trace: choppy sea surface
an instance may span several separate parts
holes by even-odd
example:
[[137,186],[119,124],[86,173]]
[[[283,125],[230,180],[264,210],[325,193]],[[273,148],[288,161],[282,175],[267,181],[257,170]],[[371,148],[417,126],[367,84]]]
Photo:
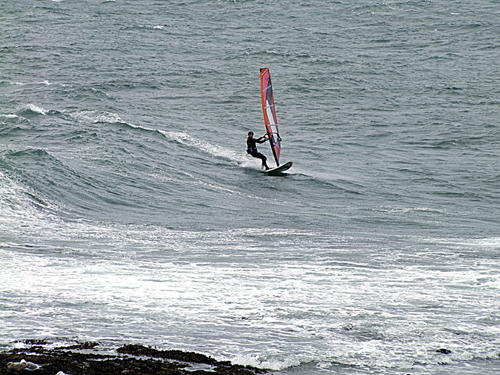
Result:
[[[111,347],[131,343],[200,352],[218,359],[272,369],[279,374],[497,374],[500,370],[500,3],[496,0],[281,1],[147,0],[124,1],[25,0],[0,2],[0,347],[7,348],[24,339],[65,339],[100,342]],[[245,154],[247,131],[264,134],[259,77],[259,68],[270,67],[282,142],[282,160],[295,162],[286,175],[272,177],[261,172],[259,161]],[[272,160],[268,144],[258,148]]]

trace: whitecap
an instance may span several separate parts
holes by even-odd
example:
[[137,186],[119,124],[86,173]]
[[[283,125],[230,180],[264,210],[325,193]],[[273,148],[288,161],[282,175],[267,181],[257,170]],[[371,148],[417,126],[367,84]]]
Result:
[[31,103],[27,105],[28,109],[29,109],[34,112],[37,113],[45,115],[49,112],[43,108]]

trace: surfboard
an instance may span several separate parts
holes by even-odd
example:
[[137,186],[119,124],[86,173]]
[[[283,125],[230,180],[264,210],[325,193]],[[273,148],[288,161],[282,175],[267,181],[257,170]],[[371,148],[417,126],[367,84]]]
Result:
[[279,132],[273,93],[270,73],[268,68],[261,68],[260,73],[261,91],[262,107],[267,134],[276,164],[276,168],[273,168],[266,171],[269,174],[281,173],[292,166],[292,162],[287,162],[286,164],[280,165],[279,160],[281,149],[281,138]]
[[282,174],[291,167],[293,163],[290,161],[286,163],[271,169],[263,171],[270,175],[278,175]]

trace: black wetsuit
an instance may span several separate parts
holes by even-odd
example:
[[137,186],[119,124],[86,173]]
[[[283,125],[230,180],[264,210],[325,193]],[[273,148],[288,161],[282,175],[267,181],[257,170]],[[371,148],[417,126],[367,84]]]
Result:
[[257,139],[248,137],[247,140],[247,152],[253,156],[253,157],[260,158],[262,161],[262,166],[266,168],[267,169],[269,169],[266,162],[267,158],[262,154],[257,151],[257,147],[256,144],[265,142],[267,140],[262,137],[261,137]]

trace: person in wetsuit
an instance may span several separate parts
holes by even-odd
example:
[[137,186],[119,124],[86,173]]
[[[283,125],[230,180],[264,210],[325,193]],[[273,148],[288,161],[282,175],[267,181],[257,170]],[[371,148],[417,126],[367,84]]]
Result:
[[257,147],[256,144],[259,143],[263,143],[269,139],[264,136],[263,136],[257,139],[253,137],[255,135],[254,134],[251,130],[249,133],[248,131],[247,146],[247,153],[248,153],[254,157],[259,158],[262,160],[262,167],[268,170],[269,168],[266,162],[267,160],[266,156],[257,151]]

